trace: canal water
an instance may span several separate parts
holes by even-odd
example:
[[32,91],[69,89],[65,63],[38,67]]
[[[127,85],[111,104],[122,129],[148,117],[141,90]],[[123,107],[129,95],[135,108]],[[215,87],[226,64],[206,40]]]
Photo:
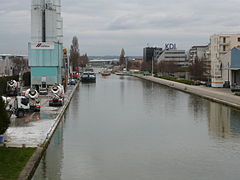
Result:
[[47,151],[35,173],[34,180],[161,180],[240,180],[240,111],[223,105],[153,83],[132,77],[120,77],[112,74],[110,77],[105,78],[98,76],[96,84],[82,84],[75,94],[62,122],[56,132]]

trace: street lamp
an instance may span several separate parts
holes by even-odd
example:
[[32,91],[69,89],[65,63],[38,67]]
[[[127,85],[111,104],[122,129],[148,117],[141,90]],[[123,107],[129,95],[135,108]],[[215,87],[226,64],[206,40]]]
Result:
[[153,69],[154,57],[153,55],[152,60],[152,76],[154,76]]

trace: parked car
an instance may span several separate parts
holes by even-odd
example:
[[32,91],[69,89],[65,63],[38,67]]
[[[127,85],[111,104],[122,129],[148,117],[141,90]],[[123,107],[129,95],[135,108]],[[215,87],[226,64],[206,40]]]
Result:
[[209,81],[206,81],[205,86],[207,87],[211,87],[211,80],[207,80]]
[[225,88],[230,88],[230,82],[229,81],[225,81],[224,85],[222,86]]
[[74,79],[70,79],[72,80],[69,80],[68,84],[71,85],[76,85],[77,83],[78,82]]
[[196,86],[200,86],[201,84],[202,83],[198,80],[196,81],[194,81],[194,85]]
[[231,91],[234,92],[240,92],[240,85],[235,83],[231,86]]
[[52,96],[49,100],[49,106],[63,106],[64,102],[64,98],[60,96],[56,95]]
[[145,76],[147,76],[151,75],[150,72],[146,71],[142,74]]
[[39,90],[39,94],[42,95],[47,95],[48,93],[48,89],[46,88],[40,88]]
[[75,72],[73,72],[71,76],[73,79],[79,79],[80,76],[79,73]]

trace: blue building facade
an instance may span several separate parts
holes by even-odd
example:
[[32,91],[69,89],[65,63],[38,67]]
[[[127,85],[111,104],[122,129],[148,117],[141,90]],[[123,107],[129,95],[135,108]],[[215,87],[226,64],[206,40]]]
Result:
[[41,86],[46,84],[48,86],[53,85],[57,83],[59,84],[62,83],[62,79],[64,75],[63,72],[63,65],[64,67],[63,60],[63,45],[60,43],[52,43],[50,48],[46,49],[45,47],[35,47],[39,45],[35,43],[36,44],[29,43],[28,47],[29,57],[29,65],[31,68],[31,85],[34,86]]
[[232,84],[236,84],[240,85],[240,49],[238,48],[233,48],[231,51],[231,61],[230,65],[232,80]]
[[238,48],[233,48],[231,51],[231,68],[239,68],[240,70],[240,49]]

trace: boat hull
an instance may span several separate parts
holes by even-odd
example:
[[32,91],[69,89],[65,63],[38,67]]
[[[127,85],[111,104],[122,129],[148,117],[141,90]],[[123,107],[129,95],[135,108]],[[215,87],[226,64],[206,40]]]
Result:
[[81,82],[86,83],[95,83],[96,82],[96,78],[81,78]]
[[105,76],[110,76],[112,74],[108,73],[103,73],[100,75]]

